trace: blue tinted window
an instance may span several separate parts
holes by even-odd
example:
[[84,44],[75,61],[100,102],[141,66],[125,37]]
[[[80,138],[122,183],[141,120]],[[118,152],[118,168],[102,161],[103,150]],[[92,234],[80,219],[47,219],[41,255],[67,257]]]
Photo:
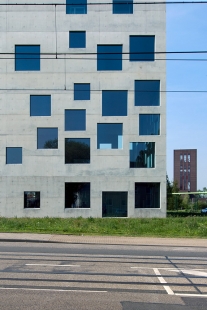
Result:
[[97,70],[99,71],[118,70],[122,70],[122,45],[97,45]]
[[51,96],[49,95],[31,95],[30,98],[30,116],[51,116]]
[[160,183],[135,183],[135,208],[160,208]]
[[90,84],[88,83],[75,83],[74,86],[74,100],[90,100]]
[[153,142],[133,142],[131,143],[130,144],[130,168],[154,168],[155,166],[155,143]]
[[40,69],[40,45],[16,45],[15,48],[15,71],[39,71]]
[[87,0],[66,0],[66,14],[87,14]]
[[40,149],[57,149],[58,147],[58,128],[37,128],[37,148]]
[[133,14],[133,0],[113,0],[113,14]]
[[155,37],[153,36],[130,36],[130,61],[154,61],[154,51]]
[[84,31],[70,31],[69,34],[69,47],[72,48],[85,48],[86,46],[86,32]]
[[127,207],[128,193],[126,192],[114,192],[110,191],[112,192],[102,192],[102,216],[105,217],[127,217]]
[[102,91],[102,116],[126,116],[127,114],[127,91],[121,90],[115,90],[111,91],[109,90],[106,90]]
[[22,147],[7,147],[6,150],[6,164],[22,164]]
[[80,109],[78,110],[73,109],[69,110],[65,110],[65,130],[68,131],[79,131],[86,130],[86,110],[82,110]]
[[97,148],[100,149],[122,149],[122,124],[110,124],[104,123],[106,124],[97,124]]
[[160,133],[160,115],[158,114],[140,114],[139,117],[139,135],[159,135]]
[[144,80],[142,81],[135,81],[135,106],[159,106],[160,104],[160,81],[156,81]]
[[68,164],[75,164],[90,163],[90,139],[88,138],[66,138],[65,141],[65,163]]

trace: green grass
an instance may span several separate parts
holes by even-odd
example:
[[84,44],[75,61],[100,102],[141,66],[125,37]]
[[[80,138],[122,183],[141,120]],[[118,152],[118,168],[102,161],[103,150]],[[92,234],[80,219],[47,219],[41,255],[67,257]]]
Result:
[[89,235],[99,235],[138,236],[165,237],[188,237],[207,238],[207,217],[171,217],[163,219],[158,219],[154,218],[150,219],[116,218],[68,218],[66,219],[56,218],[5,218],[1,217],[0,220],[0,232],[16,232],[41,233],[58,234]]

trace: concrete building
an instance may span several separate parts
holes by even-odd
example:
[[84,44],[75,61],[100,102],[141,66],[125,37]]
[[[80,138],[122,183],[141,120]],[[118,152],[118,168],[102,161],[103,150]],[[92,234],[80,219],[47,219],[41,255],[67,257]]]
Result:
[[174,150],[174,181],[176,181],[181,192],[196,192],[197,190],[197,149],[182,149],[178,150]]
[[0,171],[0,215],[7,217],[91,217],[166,217],[166,113],[165,109],[166,69],[165,59],[166,13],[164,4],[136,4],[131,0],[127,1],[113,0],[111,5],[106,1],[93,0],[94,5],[87,4],[87,0],[20,0],[16,1],[6,0],[0,6]]

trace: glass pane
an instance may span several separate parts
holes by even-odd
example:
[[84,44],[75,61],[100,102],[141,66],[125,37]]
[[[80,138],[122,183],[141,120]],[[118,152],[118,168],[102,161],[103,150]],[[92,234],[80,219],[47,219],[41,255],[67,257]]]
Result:
[[139,117],[139,135],[159,135],[160,133],[160,115],[158,114],[140,114]]
[[79,131],[86,130],[86,110],[65,110],[65,130],[68,131]]
[[72,48],[85,48],[86,46],[86,32],[84,31],[70,31],[69,34],[69,47]]
[[74,100],[90,100],[90,83],[75,83],[74,86]]
[[122,124],[97,124],[97,148],[100,149],[122,149]]
[[86,138],[66,138],[65,141],[65,163],[68,164],[75,164],[86,163],[90,163],[90,139]]
[[109,90],[106,90],[102,91],[102,116],[127,116],[127,93],[129,92],[122,90],[115,90],[111,91]]
[[113,0],[113,14],[133,14],[133,0]]
[[144,80],[142,81],[135,81],[135,106],[159,106],[160,104],[160,81],[150,81]]
[[98,71],[117,70],[122,70],[122,45],[97,45],[97,69]]
[[154,168],[155,166],[155,142],[134,142],[130,143],[130,168]]
[[24,208],[40,208],[40,192],[28,191],[26,192],[24,192]]
[[65,208],[90,208],[90,183],[84,183],[78,182],[80,183],[65,183]]
[[160,208],[160,183],[135,183],[135,208]]
[[22,147],[7,147],[6,150],[6,164],[22,164]]
[[58,128],[37,128],[37,148],[40,149],[57,149],[58,147]]
[[130,61],[154,61],[154,51],[155,37],[153,36],[130,36]]
[[66,14],[87,14],[87,0],[66,0]]
[[16,45],[15,48],[15,71],[39,71],[40,69],[40,45]]
[[127,217],[127,199],[128,193],[126,192],[102,192],[102,217]]
[[30,116],[51,116],[51,96],[49,95],[31,95],[30,98]]

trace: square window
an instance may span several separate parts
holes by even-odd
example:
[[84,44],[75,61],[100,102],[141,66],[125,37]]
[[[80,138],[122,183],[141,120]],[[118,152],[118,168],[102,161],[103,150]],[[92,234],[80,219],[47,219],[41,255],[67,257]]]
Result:
[[70,110],[65,110],[65,131],[79,131],[86,130],[86,110],[82,110],[80,109],[78,110],[72,109]]
[[65,208],[90,208],[90,183],[82,183],[80,182],[76,183],[70,182],[72,183],[65,183]]
[[113,0],[113,14],[133,14],[133,0]]
[[57,149],[58,147],[58,128],[37,128],[37,149]]
[[160,208],[160,183],[135,183],[135,208]]
[[86,46],[86,32],[84,31],[70,31],[69,34],[69,48],[85,48]]
[[51,116],[51,96],[49,95],[30,95],[30,116]]
[[87,0],[66,0],[66,14],[87,14]]
[[154,54],[155,40],[155,36],[130,36],[130,61],[154,61]]
[[159,106],[160,104],[160,81],[154,80],[141,80],[143,81],[138,80],[140,81],[135,81],[135,106]]
[[40,71],[40,45],[16,45],[15,48],[15,71]]
[[160,115],[158,114],[140,114],[139,117],[139,135],[160,135]]
[[155,166],[155,142],[134,142],[130,143],[130,168],[154,168]]
[[22,147],[6,147],[6,164],[22,164]]
[[103,91],[102,92],[102,116],[127,116],[127,96],[128,92],[124,90],[105,90]]
[[74,86],[74,100],[90,100],[90,83],[75,83]]
[[102,192],[102,217],[127,217],[127,201],[128,193],[126,192]]
[[65,141],[65,164],[86,164],[90,163],[90,139],[88,138],[66,138]]
[[121,124],[114,124],[106,123],[104,124],[97,124],[97,148],[100,149],[122,149],[123,147],[123,142],[122,129],[123,125]]
[[117,71],[118,70],[122,70],[122,45],[97,45],[97,70],[100,71],[108,71],[113,70]]
[[24,194],[24,208],[38,208],[39,210],[40,206],[40,192],[29,191],[25,191]]

